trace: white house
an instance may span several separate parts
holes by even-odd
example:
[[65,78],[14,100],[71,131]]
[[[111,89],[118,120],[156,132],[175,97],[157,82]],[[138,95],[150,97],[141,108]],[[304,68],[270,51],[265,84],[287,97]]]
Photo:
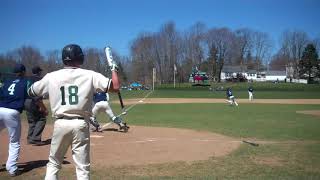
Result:
[[286,71],[267,71],[266,74],[266,81],[285,81],[286,77],[287,77],[286,75]]
[[237,76],[237,74],[241,74],[242,76],[246,77],[246,79],[253,81],[284,81],[286,77],[286,71],[274,71],[258,72],[255,70],[248,70],[246,66],[224,66],[221,72],[221,79],[222,81],[226,81],[227,79],[236,78]]

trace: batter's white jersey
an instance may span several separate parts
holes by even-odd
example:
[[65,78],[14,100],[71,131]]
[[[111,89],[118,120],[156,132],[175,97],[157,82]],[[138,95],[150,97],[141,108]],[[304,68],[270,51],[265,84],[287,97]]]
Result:
[[63,117],[88,117],[91,113],[93,97],[94,92],[106,92],[109,90],[111,83],[111,79],[107,78],[101,74],[93,71],[79,68],[71,67],[66,67],[63,69],[46,74],[41,80],[36,82],[32,85],[30,89],[32,93],[38,96],[42,96],[48,93],[51,107],[52,116],[56,118]]

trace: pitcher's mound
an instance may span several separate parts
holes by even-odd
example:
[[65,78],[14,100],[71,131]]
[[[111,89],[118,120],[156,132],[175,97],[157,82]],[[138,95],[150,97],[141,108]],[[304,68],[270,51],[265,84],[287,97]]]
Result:
[[[115,125],[107,128],[102,133],[96,132],[91,134],[91,166],[109,166],[138,165],[182,161],[189,162],[199,160],[205,160],[211,157],[218,157],[226,155],[239,147],[241,141],[214,133],[190,130],[173,128],[145,127],[139,126],[131,126],[128,133],[118,132]],[[49,153],[50,144],[43,146],[34,146],[26,144],[26,139],[28,126],[27,123],[22,123],[21,151],[19,163],[37,162],[47,162]],[[7,130],[0,132],[1,145],[0,148],[0,162],[6,162],[8,149],[8,141]],[[52,125],[47,124],[43,136],[43,140],[50,140],[52,133]],[[70,148],[66,155],[64,166],[74,167]],[[38,167],[45,167],[45,163],[44,164]]]
[[[241,142],[231,138],[217,134],[206,132],[182,129],[172,128],[145,127],[139,126],[132,126],[127,133],[115,132],[113,128],[106,129],[103,133],[95,133],[91,135],[91,151],[92,165],[103,165],[107,166],[124,165],[132,165],[162,163],[178,161],[184,161],[188,162],[198,160],[205,160],[213,156],[217,157],[226,155],[239,147]],[[102,138],[93,136],[105,136]]]

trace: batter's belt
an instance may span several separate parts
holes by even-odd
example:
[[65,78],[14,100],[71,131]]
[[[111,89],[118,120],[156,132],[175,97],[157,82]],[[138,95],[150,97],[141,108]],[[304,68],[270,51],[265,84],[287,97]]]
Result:
[[58,119],[65,119],[69,120],[78,119],[84,120],[86,118],[82,117],[70,117],[66,116],[62,116],[60,117],[55,118]]

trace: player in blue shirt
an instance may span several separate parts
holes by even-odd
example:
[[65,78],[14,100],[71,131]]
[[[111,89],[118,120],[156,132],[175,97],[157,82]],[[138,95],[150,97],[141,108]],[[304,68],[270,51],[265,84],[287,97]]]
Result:
[[[101,127],[97,120],[96,121],[96,117],[99,111],[105,111],[106,113],[109,117],[112,122],[107,123],[107,124],[103,126],[106,127],[112,124],[113,123],[119,124],[122,123],[122,119],[119,117],[115,116],[108,102],[109,98],[109,96],[107,93],[103,92],[98,92],[94,94],[93,99],[93,100],[95,104],[92,110],[92,116],[90,119],[90,123],[96,128],[95,131],[100,132],[101,132]],[[120,130],[122,129],[120,125]],[[128,130],[123,129],[126,131]]]
[[228,101],[227,99],[227,101],[231,104],[229,105],[234,105],[238,106],[238,104],[235,100],[235,98],[232,94],[231,88],[227,88],[226,94],[227,96]]
[[27,92],[28,81],[24,77],[25,72],[26,70],[24,64],[17,64],[14,68],[14,73],[17,75],[16,78],[10,80],[6,80],[0,90],[0,131],[7,127],[9,138],[9,153],[8,158],[6,164],[6,168],[10,176],[16,176],[21,173],[17,166],[17,162],[19,157],[20,151],[21,124],[20,115],[24,108],[24,103],[26,98],[28,97]]

